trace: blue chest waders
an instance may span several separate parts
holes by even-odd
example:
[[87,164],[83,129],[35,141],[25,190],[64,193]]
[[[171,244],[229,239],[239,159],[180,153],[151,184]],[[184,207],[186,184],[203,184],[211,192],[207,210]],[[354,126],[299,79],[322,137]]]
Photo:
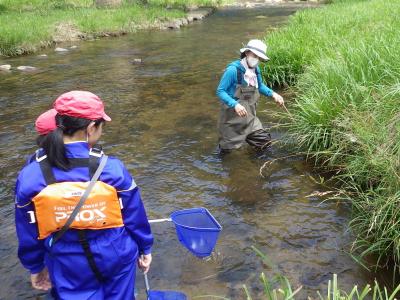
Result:
[[[69,158],[70,168],[87,167],[89,168],[89,177],[93,180],[95,174],[99,167],[99,159],[103,157],[103,153],[101,148],[91,148],[89,158]],[[86,237],[86,231],[84,230],[72,229],[77,232],[78,237],[78,241],[81,245],[88,262],[88,263],[96,278],[99,282],[103,282],[104,278],[98,268],[95,262],[93,254],[91,251],[90,246]],[[47,185],[49,185],[57,182],[53,173],[52,168],[46,156],[36,159],[39,163],[42,172]],[[60,239],[69,228],[70,225],[75,217],[72,213],[70,217],[60,231],[56,232],[53,236],[50,241],[50,247],[53,247],[56,242]]]

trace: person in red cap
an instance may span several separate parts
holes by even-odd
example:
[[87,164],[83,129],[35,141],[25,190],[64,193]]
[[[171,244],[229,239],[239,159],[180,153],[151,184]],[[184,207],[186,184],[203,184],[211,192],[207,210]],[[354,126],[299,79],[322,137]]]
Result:
[[57,128],[55,119],[57,112],[55,109],[50,109],[43,113],[36,119],[35,124],[35,128],[38,134],[42,136],[44,136],[51,132],[55,129]]
[[57,111],[54,109],[50,109],[43,113],[36,119],[35,124],[35,128],[38,135],[36,139],[36,143],[40,148],[36,150],[34,154],[29,156],[26,162],[28,164],[35,160],[40,159],[40,157],[44,155],[43,150],[41,147],[41,145],[43,141],[47,135],[49,133],[57,128],[55,118]]
[[[55,130],[51,119],[41,118],[36,124],[37,132],[45,134],[42,144],[44,155],[24,167],[18,177],[15,190],[16,196],[16,229],[19,243],[18,255],[23,266],[31,272],[31,284],[35,289],[44,290],[51,289],[51,294],[55,299],[94,300],[110,299],[117,300],[134,299],[134,288],[136,264],[146,273],[149,269],[152,258],[151,253],[153,238],[150,227],[137,185],[121,161],[116,158],[108,157],[95,145],[101,136],[104,122],[112,119],[104,112],[104,105],[100,98],[92,93],[84,91],[72,91],[59,96],[54,103],[55,117]],[[85,193],[90,181],[93,187],[80,209],[72,213]],[[101,171],[98,180],[90,180]]]
[[55,109],[50,109],[43,113],[36,119],[35,124],[35,128],[39,136],[38,137],[36,141],[38,146],[41,146],[41,144],[43,140],[47,135],[47,134],[51,132],[57,128],[55,119],[57,112]]

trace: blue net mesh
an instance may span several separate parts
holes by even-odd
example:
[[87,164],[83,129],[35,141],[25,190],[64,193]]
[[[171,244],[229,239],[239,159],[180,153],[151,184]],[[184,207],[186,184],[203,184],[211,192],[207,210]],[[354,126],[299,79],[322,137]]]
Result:
[[174,291],[158,291],[152,290],[148,292],[148,300],[187,300],[187,299],[186,295],[180,292]]
[[219,233],[222,228],[220,225],[206,208],[192,208],[192,209],[180,210],[171,214],[171,218],[175,225],[178,238],[185,247],[197,257],[206,257],[211,255],[217,241]]

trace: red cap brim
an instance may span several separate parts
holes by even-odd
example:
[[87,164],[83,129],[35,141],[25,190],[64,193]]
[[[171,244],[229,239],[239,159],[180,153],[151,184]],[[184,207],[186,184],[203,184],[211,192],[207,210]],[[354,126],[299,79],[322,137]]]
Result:
[[112,120],[105,112],[102,117],[105,121],[109,121],[108,122]]

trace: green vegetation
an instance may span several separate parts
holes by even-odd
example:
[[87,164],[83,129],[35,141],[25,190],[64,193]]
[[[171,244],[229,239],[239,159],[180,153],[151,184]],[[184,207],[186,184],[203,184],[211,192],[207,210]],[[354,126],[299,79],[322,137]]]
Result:
[[[363,289],[359,290],[355,285],[349,293],[341,290],[338,283],[338,279],[336,274],[334,274],[332,280],[328,280],[328,287],[325,295],[317,291],[317,299],[313,294],[312,299],[310,295],[308,299],[331,300],[360,300],[364,299],[381,300],[394,300],[396,295],[400,290],[400,285],[391,293],[385,288],[381,288],[375,280],[373,287],[366,285]],[[283,276],[278,276],[271,280],[267,279],[264,273],[261,273],[260,280],[263,286],[264,294],[268,300],[295,300],[302,287],[297,288],[294,292],[287,278]],[[245,285],[244,287],[246,296],[246,300],[251,300],[253,299]]]
[[11,56],[34,52],[43,47],[47,47],[55,42],[80,38],[101,36],[107,34],[118,34],[135,31],[141,28],[156,27],[157,23],[173,19],[184,17],[186,8],[191,5],[217,5],[222,0],[126,0],[120,8],[97,8],[94,4],[94,0],[0,0],[0,55]]
[[[337,274],[333,274],[333,279],[328,281],[328,287],[326,292],[323,296],[320,292],[316,292],[318,297],[314,299],[315,295],[308,295],[307,299],[332,300],[359,300],[363,299],[382,300],[394,300],[396,295],[400,290],[400,284],[390,293],[385,287],[383,288],[379,287],[379,285],[375,280],[373,288],[368,284],[361,290],[355,285],[349,293],[342,291],[339,286]],[[302,285],[294,290],[291,285],[288,279],[277,271],[275,271],[275,276],[271,279],[267,278],[264,273],[261,272],[260,279],[263,289],[264,296],[269,300],[295,300],[302,288]],[[277,270],[268,257],[254,246],[251,247],[263,261],[266,264],[273,270]],[[243,288],[246,295],[246,300],[251,300],[253,299],[245,284]]]
[[266,79],[270,84],[293,85],[296,93],[295,102],[290,104],[292,115],[288,127],[293,143],[315,160],[316,164],[325,166],[334,171],[334,178],[343,183],[342,187],[347,193],[342,193],[336,198],[350,200],[353,205],[351,225],[356,237],[354,248],[363,257],[370,255],[377,257],[378,264],[396,268],[400,262],[400,99],[400,36],[397,31],[400,26],[400,0],[373,0],[367,1],[348,0],[336,1],[329,5],[316,9],[299,12],[291,18],[287,27],[267,35],[266,40],[269,47],[271,61],[264,66]]
[[[294,289],[289,280],[278,271],[276,267],[267,256],[254,246],[251,246],[253,250],[273,272],[275,275],[271,278],[267,278],[263,271],[259,277],[263,294],[262,299],[273,300],[293,300],[297,299],[322,300],[361,300],[365,299],[378,300],[395,300],[396,295],[400,290],[400,284],[394,288],[392,292],[388,291],[386,287],[381,288],[375,280],[373,287],[368,284],[360,290],[356,284],[348,293],[340,289],[337,274],[333,274],[332,280],[329,279],[326,292],[322,295],[319,291],[314,295],[299,295],[302,289],[302,285]],[[230,300],[230,299],[222,296],[210,295],[205,295],[203,296],[197,296],[193,299],[200,299],[204,298],[209,299],[217,299]],[[243,289],[246,300],[252,300],[254,299],[251,292],[246,285],[243,285]],[[256,299],[260,299],[259,294]]]
[[[395,288],[391,294],[385,287],[383,288],[379,287],[379,285],[375,280],[373,288],[368,284],[361,290],[355,285],[349,293],[342,291],[339,286],[338,281],[337,274],[333,274],[333,279],[328,281],[326,296],[317,291],[317,295],[319,300],[359,300],[363,299],[382,300],[394,300],[396,295],[400,290],[400,284]],[[271,279],[267,278],[264,273],[261,273],[260,278],[264,295],[269,300],[295,300],[302,288],[302,286],[298,287],[294,290],[286,277],[276,271],[276,267],[272,264],[270,259],[256,247],[252,246],[252,248],[263,261],[266,264],[275,271],[276,275]],[[243,287],[246,295],[246,300],[251,300],[253,299],[245,284]],[[307,295],[307,299],[316,299],[314,295]]]

